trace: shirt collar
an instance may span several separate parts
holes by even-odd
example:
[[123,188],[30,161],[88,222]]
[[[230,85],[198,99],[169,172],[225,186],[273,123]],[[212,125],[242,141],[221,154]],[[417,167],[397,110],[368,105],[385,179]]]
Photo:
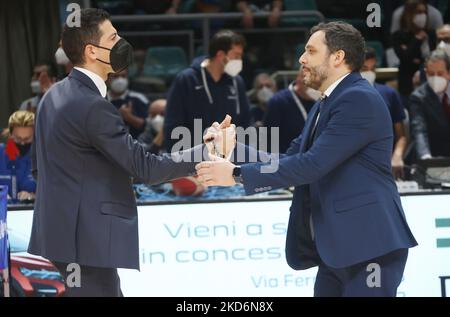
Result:
[[91,79],[94,83],[98,89],[102,97],[104,98],[106,97],[107,89],[105,82],[100,76],[93,72],[84,68],[78,67],[73,67],[77,70],[83,73]]
[[123,93],[119,96],[117,97],[113,97],[110,91],[107,92],[107,98],[109,101],[118,100],[125,100],[129,92],[129,91],[127,88],[124,93]]
[[351,73],[349,72],[341,77],[328,87],[323,94],[324,97],[329,97],[334,90],[344,78],[345,78]]

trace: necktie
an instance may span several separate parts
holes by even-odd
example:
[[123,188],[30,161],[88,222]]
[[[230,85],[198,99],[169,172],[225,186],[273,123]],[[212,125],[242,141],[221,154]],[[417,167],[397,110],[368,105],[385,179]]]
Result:
[[445,113],[446,113],[449,124],[450,122],[450,105],[448,97],[449,96],[445,93],[443,97],[442,105]]
[[324,104],[327,97],[325,94],[321,99],[319,106],[319,109],[316,116],[314,125],[310,136],[308,149],[311,145],[312,145],[317,128],[317,127],[320,117],[321,112]]

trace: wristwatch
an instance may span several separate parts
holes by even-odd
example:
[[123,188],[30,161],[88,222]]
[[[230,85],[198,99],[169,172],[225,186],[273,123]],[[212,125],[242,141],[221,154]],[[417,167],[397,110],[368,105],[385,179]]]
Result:
[[240,166],[236,166],[235,168],[234,166],[232,177],[233,175],[234,181],[238,184],[242,184],[243,182],[243,180],[241,172],[241,168]]

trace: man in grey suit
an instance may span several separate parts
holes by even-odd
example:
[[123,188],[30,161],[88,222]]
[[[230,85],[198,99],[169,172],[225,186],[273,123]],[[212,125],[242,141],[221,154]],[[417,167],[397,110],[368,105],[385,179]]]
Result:
[[450,157],[450,87],[449,83],[450,79],[450,59],[443,50],[437,50],[431,54],[425,65],[426,67],[427,82],[416,89],[410,97],[411,128],[415,143],[416,152],[419,159],[427,159],[438,156],[443,156]]
[[29,252],[47,258],[55,263],[60,272],[66,277],[72,273],[69,263],[77,263],[81,269],[81,287],[66,287],[66,296],[122,296],[117,268],[139,269],[137,210],[132,185],[132,176],[150,183],[159,183],[195,173],[194,149],[162,157],[149,155],[128,133],[120,114],[112,104],[105,99],[107,73],[117,72],[128,66],[132,58],[132,46],[118,36],[105,11],[96,9],[81,10],[81,27],[64,27],[62,34],[62,47],[75,67],[68,77],[54,85],[42,99],[37,113],[33,154],[33,169],[37,178],[37,192]]

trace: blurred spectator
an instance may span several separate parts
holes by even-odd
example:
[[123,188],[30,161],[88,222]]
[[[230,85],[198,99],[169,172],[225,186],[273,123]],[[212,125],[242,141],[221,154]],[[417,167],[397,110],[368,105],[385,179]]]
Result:
[[31,173],[31,168],[30,149],[33,141],[34,125],[34,113],[20,110],[13,113],[9,119],[7,132],[9,136],[5,144],[0,144],[0,185],[8,185],[8,194],[12,202],[25,201],[31,202],[35,198],[36,184]]
[[[436,35],[437,39],[436,43],[438,43],[438,44],[436,48],[437,49],[445,51],[450,57],[450,25],[446,24],[447,25],[444,25],[440,28],[436,30]],[[427,80],[423,64],[421,64],[420,68],[414,75],[413,79],[413,83],[414,89],[416,88],[427,81]]]
[[[178,141],[171,138],[172,131],[178,127],[186,127],[191,133],[190,145],[187,140],[183,140],[183,144],[191,146],[203,143],[201,136],[204,129],[211,126],[214,121],[221,122],[227,114],[231,115],[234,125],[246,128],[249,124],[249,104],[246,94],[245,84],[239,74],[242,68],[242,59],[245,43],[245,39],[240,35],[229,30],[221,30],[212,37],[209,46],[209,57],[200,57],[194,60],[191,67],[179,73],[173,82],[168,94],[166,114],[164,125],[164,139],[167,151],[171,152],[172,146]],[[198,131],[199,127],[194,128],[194,119],[200,119],[202,131]]]
[[138,139],[139,142],[144,145],[145,149],[149,152],[155,154],[160,154],[163,150],[163,136],[164,138],[163,129],[165,112],[167,101],[164,99],[158,99],[150,104],[148,112],[149,114],[146,120],[145,129],[139,136]]
[[110,74],[107,84],[109,89],[108,90],[107,98],[119,111],[125,123],[129,129],[129,133],[136,139],[144,130],[145,125],[145,121],[148,115],[149,100],[142,94],[128,89],[129,84],[128,79],[128,70],[125,69],[119,73]]
[[422,0],[408,0],[405,4],[405,8],[401,20],[401,29],[395,32],[392,37],[395,52],[400,59],[398,83],[399,85],[399,91],[403,98],[407,98],[413,89],[413,76],[420,66],[429,55],[431,50],[435,49],[436,43],[436,36],[435,31],[426,28],[427,22],[427,7]]
[[[268,33],[268,32],[251,33],[248,37],[248,58],[254,68],[259,69],[264,69],[265,71],[272,72],[284,68],[284,59],[283,55],[285,43],[285,36],[280,33]],[[262,29],[279,27],[281,15],[283,8],[283,1],[279,0],[251,0],[247,1],[235,0],[235,7],[238,12],[242,12],[243,16],[241,22],[242,26],[247,29],[257,28]],[[266,22],[262,19],[255,19],[253,14],[260,12],[271,12]]]
[[252,0],[246,1],[236,0],[236,6],[237,10],[243,13],[242,24],[245,28],[250,28],[254,27],[254,22],[253,13],[258,12],[269,12],[271,13],[267,21],[267,25],[270,27],[277,27],[280,21],[281,13],[283,6],[283,0]]
[[202,13],[213,13],[224,12],[228,12],[230,8],[230,1],[232,0],[196,0],[195,3],[195,12]]
[[275,93],[277,89],[275,81],[266,73],[261,73],[255,78],[253,88],[253,93],[250,97],[251,106],[250,107],[250,122],[252,126],[258,127],[262,126],[262,122],[267,111],[267,105],[269,101]]
[[140,0],[134,0],[134,4],[136,13],[141,14],[176,14],[182,0],[160,0],[156,1]]
[[55,83],[56,79],[55,74],[51,65],[44,63],[40,63],[35,66],[33,70],[33,74],[31,79],[30,86],[33,97],[29,98],[22,102],[19,108],[21,110],[25,110],[35,112],[42,97],[49,88]]
[[437,37],[437,42],[438,44],[437,49],[443,50],[449,57],[450,55],[450,24],[446,24],[441,27],[442,28],[437,29],[436,33]]
[[361,70],[361,76],[370,82],[383,98],[389,110],[393,124],[395,140],[394,145],[392,159],[392,168],[393,174],[396,179],[400,178],[404,178],[404,162],[403,160],[408,142],[404,122],[406,118],[405,114],[405,110],[398,92],[387,85],[376,83],[376,64],[377,62],[375,49],[367,47],[365,55],[365,61]]
[[73,65],[68,58],[63,49],[61,46],[61,42],[60,40],[59,46],[55,53],[55,59],[56,63],[62,70],[58,78],[60,80],[64,78],[70,73],[73,68]]
[[442,51],[434,51],[426,63],[426,67],[427,83],[423,84],[413,92],[410,98],[411,116],[411,129],[415,141],[417,155],[419,159],[425,159],[437,156],[450,156],[450,104],[449,100],[450,92],[449,86],[450,74],[450,58]]
[[[300,70],[295,81],[289,85],[289,87],[278,92],[269,100],[267,113],[264,120],[263,126],[268,127],[268,134],[267,139],[270,152],[277,152],[284,153],[289,147],[291,141],[300,135],[303,129],[309,111],[322,94],[319,91],[306,87],[303,82],[303,71]],[[279,128],[279,146],[277,147],[271,144],[271,135],[270,127]]]
[[[427,1],[421,1],[426,7],[428,17],[426,23],[426,29],[433,30],[440,28],[443,24],[443,18],[441,12],[433,6],[427,3]],[[401,21],[405,8],[406,4],[401,6],[395,10],[392,16],[391,23],[391,29],[390,31],[392,34],[402,29],[401,25]]]

